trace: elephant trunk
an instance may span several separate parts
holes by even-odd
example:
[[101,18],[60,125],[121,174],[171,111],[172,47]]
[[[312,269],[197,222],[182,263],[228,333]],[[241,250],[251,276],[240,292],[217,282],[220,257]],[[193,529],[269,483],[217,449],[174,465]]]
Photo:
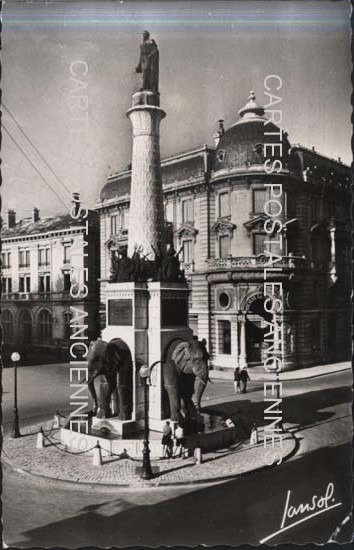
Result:
[[201,409],[201,399],[205,390],[207,382],[208,379],[206,374],[205,378],[204,376],[197,376],[195,380],[195,397],[197,410],[200,411]]

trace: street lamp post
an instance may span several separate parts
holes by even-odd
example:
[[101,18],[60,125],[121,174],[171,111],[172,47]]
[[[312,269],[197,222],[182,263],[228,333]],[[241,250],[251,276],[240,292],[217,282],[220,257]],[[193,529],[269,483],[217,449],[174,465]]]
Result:
[[139,373],[143,381],[144,393],[144,438],[143,457],[143,461],[141,474],[141,478],[148,480],[153,478],[153,474],[151,466],[150,458],[149,439],[149,429],[148,406],[148,387],[147,380],[150,375],[150,368],[144,365],[140,368]]
[[19,426],[19,417],[17,403],[17,364],[21,357],[18,352],[13,352],[11,355],[11,359],[13,363],[14,369],[14,401],[13,418],[13,422],[11,434],[11,438],[17,438],[21,437]]

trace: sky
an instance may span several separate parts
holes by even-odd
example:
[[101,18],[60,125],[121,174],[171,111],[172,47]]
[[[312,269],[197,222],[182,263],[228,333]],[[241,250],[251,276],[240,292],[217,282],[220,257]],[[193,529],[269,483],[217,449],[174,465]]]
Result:
[[[255,91],[258,103],[266,104],[264,78],[270,74],[279,74],[283,83],[281,91],[284,130],[288,132],[290,142],[316,148],[321,154],[351,163],[350,4],[344,1],[241,1],[195,2],[54,1],[25,3],[8,0],[3,7],[2,87],[3,91],[2,187],[3,213],[10,208],[16,209],[18,219],[28,216],[36,205],[43,216],[65,212],[70,204],[70,192],[80,192],[84,206],[93,207],[108,175],[125,168],[131,160],[131,125],[125,114],[131,105],[131,94],[139,88],[141,77],[135,73],[142,31],[148,29],[160,49],[160,83],[161,105],[168,115],[161,123],[161,153],[163,157],[207,144],[212,145],[219,118],[225,119],[226,129],[238,119],[238,111],[246,102],[250,89]],[[80,95],[86,119],[85,126],[75,119],[78,113],[76,96]],[[86,72],[74,81],[71,71]],[[74,136],[72,131],[80,124],[84,131]],[[36,147],[37,153],[26,138]]]

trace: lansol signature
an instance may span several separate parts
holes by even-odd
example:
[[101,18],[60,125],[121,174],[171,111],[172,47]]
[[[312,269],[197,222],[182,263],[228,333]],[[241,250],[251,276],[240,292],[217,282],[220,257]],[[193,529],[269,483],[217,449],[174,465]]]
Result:
[[[327,486],[325,493],[321,495],[314,494],[309,501],[295,505],[297,506],[291,504],[291,490],[288,490],[280,529],[260,541],[260,543],[263,543],[283,532],[320,514],[341,505],[341,502],[336,502],[334,495],[334,485],[331,481]],[[287,524],[287,520],[292,520],[289,522]]]

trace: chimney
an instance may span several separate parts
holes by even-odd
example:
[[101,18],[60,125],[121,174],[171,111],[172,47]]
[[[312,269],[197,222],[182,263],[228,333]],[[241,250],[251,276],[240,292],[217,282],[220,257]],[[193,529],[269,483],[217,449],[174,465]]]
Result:
[[76,217],[79,211],[81,202],[80,199],[80,193],[76,192],[72,193],[72,202],[74,205],[74,209],[73,207],[72,211]]
[[35,223],[39,221],[40,219],[39,213],[39,209],[36,207],[34,207],[33,210],[33,222]]
[[225,122],[223,121],[225,120],[221,119],[217,122],[219,122],[219,130],[213,136],[215,147],[217,147],[219,143],[221,136],[224,135],[225,131],[223,123]]
[[221,119],[217,122],[219,122],[219,132],[220,136],[224,135],[225,134],[224,123],[224,119]]
[[15,227],[16,223],[16,214],[15,210],[11,209],[9,210],[8,211],[8,228],[12,228]]

